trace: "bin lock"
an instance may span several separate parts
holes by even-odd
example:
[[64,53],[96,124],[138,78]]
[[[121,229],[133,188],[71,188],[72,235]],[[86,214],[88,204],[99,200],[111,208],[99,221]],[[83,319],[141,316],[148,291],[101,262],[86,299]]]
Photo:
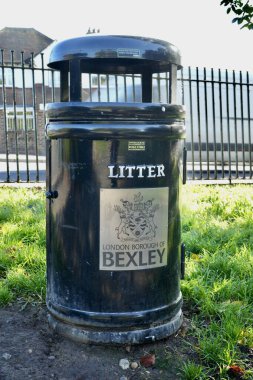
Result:
[[58,192],[56,191],[46,191],[45,194],[46,198],[49,199],[56,199],[58,196]]

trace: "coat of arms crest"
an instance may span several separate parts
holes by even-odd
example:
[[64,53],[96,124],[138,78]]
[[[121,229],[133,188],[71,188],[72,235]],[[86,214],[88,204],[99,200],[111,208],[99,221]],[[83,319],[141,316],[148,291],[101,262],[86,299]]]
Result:
[[143,195],[139,192],[133,196],[133,203],[126,199],[121,199],[121,205],[115,205],[114,210],[118,212],[120,217],[120,223],[115,229],[117,232],[117,238],[122,241],[138,241],[149,240],[153,239],[156,235],[156,231],[157,227],[154,222],[155,213],[159,208],[158,204],[153,205],[154,199],[150,199],[145,201]]

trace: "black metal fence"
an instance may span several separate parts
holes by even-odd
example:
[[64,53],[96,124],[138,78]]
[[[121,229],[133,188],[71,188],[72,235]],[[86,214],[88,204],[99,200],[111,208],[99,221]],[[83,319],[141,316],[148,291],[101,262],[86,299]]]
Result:
[[[179,104],[185,104],[187,115],[186,119],[187,135],[186,143],[187,151],[187,178],[193,180],[201,180],[221,182],[225,180],[228,182],[252,180],[252,135],[251,131],[253,120],[253,74],[233,71],[196,68],[189,67],[181,70],[178,74],[178,87],[177,96]],[[45,137],[44,133],[45,119],[45,103],[59,101],[60,95],[59,73],[45,67],[46,57],[42,54],[36,57],[32,54],[28,57],[23,53],[19,56],[12,51],[8,53],[2,50],[0,60],[0,182],[32,182],[45,180]],[[141,75],[112,75],[82,74],[82,101],[129,102],[141,102]],[[153,102],[170,103],[169,95],[170,81],[168,72],[154,75],[153,80]]]
[[253,74],[233,71],[195,68],[196,69],[189,68],[182,71],[181,82],[183,85],[183,102],[187,108],[187,117],[186,121],[188,134],[187,140],[188,160],[188,178],[210,180],[227,179],[231,182],[234,180],[252,180],[252,150],[253,102]]

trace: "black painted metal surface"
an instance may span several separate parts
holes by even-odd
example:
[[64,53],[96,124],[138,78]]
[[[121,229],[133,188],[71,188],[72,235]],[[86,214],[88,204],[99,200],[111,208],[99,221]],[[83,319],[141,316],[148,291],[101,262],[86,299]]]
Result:
[[82,60],[82,72],[101,73],[141,73],[147,71],[153,73],[169,71],[169,65],[174,64],[181,68],[181,56],[179,50],[174,45],[162,40],[142,37],[113,35],[109,36],[97,35],[95,36],[88,36],[66,40],[58,43],[53,50],[50,57],[49,67],[56,69],[61,69],[68,62]]
[[[48,163],[48,192],[57,192],[57,198],[48,197],[48,274],[47,304],[52,316],[61,321],[82,327],[86,332],[86,341],[124,342],[140,343],[150,336],[150,328],[156,327],[160,331],[153,333],[161,337],[167,336],[181,324],[180,261],[180,210],[179,197],[181,177],[180,168],[180,159],[182,152],[182,141],[185,132],[183,120],[184,114],[182,106],[154,105],[114,105],[114,114],[119,116],[115,122],[111,112],[111,107],[99,104],[83,107],[83,121],[81,121],[81,103],[76,108],[70,104],[48,107],[49,122],[47,128],[49,158]],[[158,204],[161,187],[167,193],[168,223],[166,230],[166,265],[156,268],[154,251],[158,252],[161,239],[149,238],[142,240],[128,239],[126,234],[117,239],[115,230],[113,244],[119,246],[113,250],[113,257],[107,257],[108,268],[101,270],[101,223],[110,224],[110,220],[101,219],[101,189],[113,190],[112,197],[120,190],[124,189],[122,196],[125,202],[133,201],[133,197],[139,193],[144,193],[144,199],[140,203],[150,202],[157,203],[155,197],[148,199],[144,189],[157,189]],[[88,332],[91,327],[104,330],[104,338],[93,332],[92,338]],[[71,115],[74,121],[64,120],[63,114]],[[140,338],[135,336],[140,328],[145,329]],[[157,219],[153,219],[158,229],[163,228]],[[64,334],[64,326],[58,323],[58,328]],[[164,167],[158,176],[157,167]],[[95,112],[101,112],[98,121]],[[151,261],[155,264],[147,269]],[[148,114],[152,108],[152,117]],[[127,261],[121,258],[127,255]],[[119,339],[118,330],[122,330]],[[128,166],[134,167],[130,172]]]
[[[163,41],[137,37],[101,36],[68,40],[55,46],[51,57],[50,66],[61,70],[61,102],[47,105],[47,142],[47,303],[50,314],[50,324],[60,333],[83,342],[106,343],[138,343],[163,338],[175,332],[182,322],[180,282],[181,271],[180,210],[180,195],[182,146],[185,135],[184,118],[184,107],[170,104],[151,103],[152,95],[152,73],[168,70],[170,74],[169,99],[175,102],[176,88],[176,69],[180,62],[180,56],[176,48]],[[124,74],[141,73],[143,103],[81,102],[81,74],[88,73]]]

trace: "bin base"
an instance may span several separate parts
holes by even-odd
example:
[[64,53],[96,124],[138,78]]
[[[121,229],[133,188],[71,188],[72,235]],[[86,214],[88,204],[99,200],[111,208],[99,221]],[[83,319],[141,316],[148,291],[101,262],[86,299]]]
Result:
[[67,324],[55,318],[49,313],[48,320],[50,325],[55,331],[61,335],[81,343],[106,344],[136,344],[147,343],[166,338],[176,332],[181,326],[183,319],[182,311],[180,310],[173,319],[166,323],[154,324],[148,328],[142,329],[128,329],[126,330],[122,329],[112,330],[90,328],[86,326],[84,327],[75,325]]

